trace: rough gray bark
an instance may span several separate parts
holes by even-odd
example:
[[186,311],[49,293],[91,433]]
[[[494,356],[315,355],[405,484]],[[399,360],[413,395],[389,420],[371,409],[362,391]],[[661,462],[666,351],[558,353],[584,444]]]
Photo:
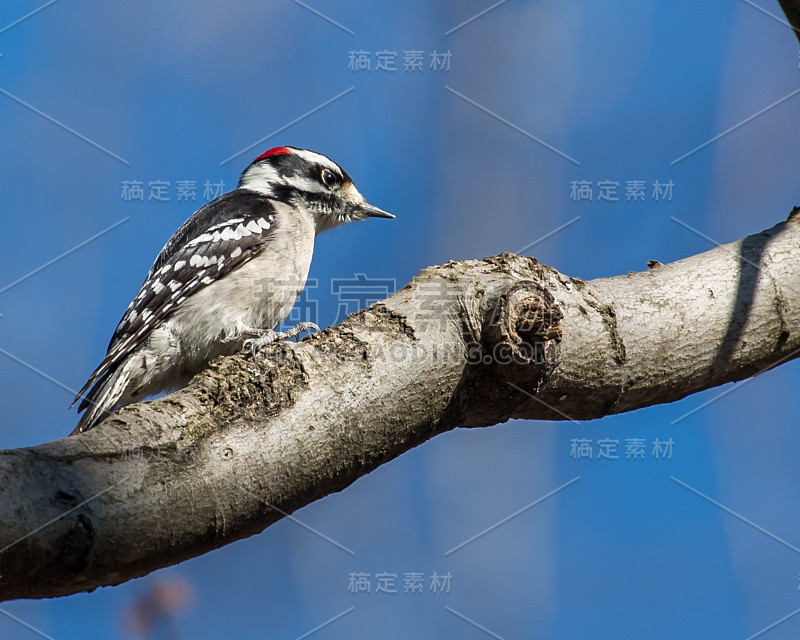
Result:
[[0,452],[0,599],[58,596],[120,583],[257,533],[286,514],[347,485],[388,460],[438,434],[456,427],[478,427],[514,419],[590,419],[675,400],[703,389],[745,378],[797,356],[800,351],[800,219],[796,209],[786,222],[732,244],[652,270],[587,282],[566,276],[529,258],[510,254],[428,268],[394,296],[303,342],[274,345],[254,359],[245,354],[219,359],[184,390],[152,402],[129,406],[88,433],[35,447]]

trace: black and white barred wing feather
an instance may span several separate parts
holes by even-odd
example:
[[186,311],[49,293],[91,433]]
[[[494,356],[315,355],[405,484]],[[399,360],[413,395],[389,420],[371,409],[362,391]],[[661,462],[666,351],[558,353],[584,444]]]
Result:
[[134,351],[147,340],[153,330],[169,319],[189,297],[235,270],[259,254],[274,231],[274,204],[261,194],[239,190],[218,198],[196,212],[173,236],[159,254],[136,297],[130,304],[113,334],[106,356],[77,395],[72,405],[83,397],[78,411],[87,410],[75,431],[79,432],[90,426],[100,417],[113,410],[127,381],[113,382],[114,375]]

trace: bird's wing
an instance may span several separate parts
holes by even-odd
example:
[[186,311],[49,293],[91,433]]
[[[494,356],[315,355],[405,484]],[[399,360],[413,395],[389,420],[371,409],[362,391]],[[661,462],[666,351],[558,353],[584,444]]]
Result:
[[[76,396],[73,405],[99,380],[112,371],[189,297],[206,286],[224,277],[260,253],[273,234],[276,224],[274,203],[269,199],[255,192],[237,190],[210,202],[195,213],[172,237],[158,255],[135,299],[131,302],[114,332],[105,357]],[[87,405],[85,397],[78,410],[80,411]]]

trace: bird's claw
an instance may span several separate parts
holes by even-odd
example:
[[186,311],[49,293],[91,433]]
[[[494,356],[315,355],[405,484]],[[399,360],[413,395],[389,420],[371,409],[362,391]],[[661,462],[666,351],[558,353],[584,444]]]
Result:
[[294,337],[298,343],[299,341],[299,335],[304,332],[320,333],[321,329],[316,323],[308,321],[303,321],[297,323],[293,328],[281,333],[286,337],[280,339],[290,338]]
[[264,330],[261,334],[256,337],[246,339],[243,344],[245,348],[249,347],[253,358],[255,359],[257,351],[270,344],[287,339],[296,338],[299,342],[299,335],[304,332],[308,332],[313,331],[317,333],[321,331],[317,324],[305,321],[298,323],[291,328],[285,331],[279,332],[272,330]]

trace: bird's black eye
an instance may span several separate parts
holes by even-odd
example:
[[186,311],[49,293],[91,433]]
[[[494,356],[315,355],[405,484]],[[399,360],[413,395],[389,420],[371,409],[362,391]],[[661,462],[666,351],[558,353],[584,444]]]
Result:
[[327,169],[322,169],[321,174],[321,178],[323,183],[328,187],[333,187],[338,183],[338,179],[334,173]]

